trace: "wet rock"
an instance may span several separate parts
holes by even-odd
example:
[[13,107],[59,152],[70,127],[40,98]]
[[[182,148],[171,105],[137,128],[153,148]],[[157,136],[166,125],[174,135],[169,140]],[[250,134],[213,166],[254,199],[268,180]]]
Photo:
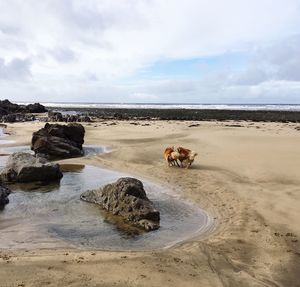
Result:
[[87,122],[91,122],[91,118],[89,116],[85,115],[64,115],[63,114],[59,112],[49,111],[48,113],[48,117],[46,120],[46,121],[51,122]]
[[125,220],[130,222],[135,225],[144,229],[147,231],[154,230],[159,228],[160,215],[159,211],[154,208],[153,203],[149,200],[143,187],[143,183],[137,179],[127,177],[125,178],[120,178],[114,183],[106,185],[102,188],[84,192],[81,196],[82,200],[98,204],[103,208],[115,215],[122,216]]
[[48,117],[47,121],[52,122],[60,122],[64,121],[63,118],[63,117],[62,113],[58,112],[50,111],[48,113]]
[[6,123],[23,122],[30,121],[34,121],[36,119],[34,115],[30,114],[26,114],[19,113],[15,114],[10,114],[2,116],[2,122]]
[[0,184],[0,209],[3,209],[5,205],[9,203],[8,195],[9,195],[11,191],[1,183]]
[[7,182],[31,182],[40,181],[45,182],[56,181],[61,179],[63,175],[58,164],[50,163],[44,158],[34,156],[28,153],[18,152],[13,154],[9,156],[6,166],[0,173],[0,177],[2,181]]
[[84,136],[85,132],[84,127],[80,124],[74,123],[66,125],[55,124],[51,124],[47,123],[43,128],[33,133],[31,145],[31,149],[37,154],[49,158],[65,158],[84,155],[83,154],[82,146],[84,142]]
[[8,115],[4,115],[2,118],[2,122],[7,123],[12,123],[16,122],[16,114],[6,114]]
[[85,115],[84,116],[80,116],[79,121],[82,122],[91,122],[91,118],[89,116]]

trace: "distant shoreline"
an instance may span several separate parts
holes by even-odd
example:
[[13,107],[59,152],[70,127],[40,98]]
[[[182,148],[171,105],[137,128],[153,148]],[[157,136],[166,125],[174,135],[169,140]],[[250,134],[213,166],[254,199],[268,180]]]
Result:
[[55,107],[48,107],[49,110],[68,111],[74,111],[80,113],[87,113],[92,116],[102,119],[131,120],[137,119],[140,120],[175,120],[198,121],[210,121],[214,120],[221,121],[226,121],[230,120],[237,121],[273,122],[300,122],[300,111],[284,111],[262,110],[255,111],[251,110],[203,109],[161,109],[129,108],[95,108]]
[[[258,110],[262,111],[266,110],[271,111],[300,111],[300,104],[235,104],[212,104],[180,103],[103,103],[71,102],[42,102],[40,103],[49,108],[70,108],[74,109],[78,108],[97,109],[105,109],[109,108],[114,109],[184,109],[191,110],[189,109],[198,110],[246,110],[246,111],[250,110],[254,111]],[[31,104],[27,102],[25,102],[19,102],[16,104]]]

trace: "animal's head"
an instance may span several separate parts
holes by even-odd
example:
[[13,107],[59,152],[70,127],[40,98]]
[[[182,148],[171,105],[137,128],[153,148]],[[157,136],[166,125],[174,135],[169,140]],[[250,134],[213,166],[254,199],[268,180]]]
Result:
[[192,160],[196,159],[194,158],[199,154],[196,152],[192,151],[189,155],[189,159]]
[[174,151],[174,147],[167,147],[164,152],[165,155],[170,154]]

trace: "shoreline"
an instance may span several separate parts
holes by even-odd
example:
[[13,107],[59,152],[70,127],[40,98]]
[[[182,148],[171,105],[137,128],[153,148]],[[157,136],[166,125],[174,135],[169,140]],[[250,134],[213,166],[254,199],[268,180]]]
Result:
[[74,111],[79,113],[88,114],[98,119],[133,120],[174,120],[197,121],[242,121],[265,122],[282,122],[284,123],[289,122],[300,123],[300,111],[274,111],[270,110],[248,111],[244,110],[198,109],[150,109],[128,108],[78,108],[72,107],[68,108],[64,107],[48,107],[49,110],[66,111]]
[[[225,122],[203,122],[192,128],[187,128],[191,122],[179,121],[150,121],[149,126],[131,125],[129,121],[110,121],[85,124],[87,144],[111,145],[113,152],[91,157],[64,160],[64,163],[87,164],[124,172],[170,186],[179,195],[214,215],[218,221],[217,229],[207,238],[194,238],[166,250],[121,252],[117,251],[87,251],[61,250],[17,252],[0,251],[0,277],[5,279],[4,286],[13,286],[18,283],[26,283],[26,286],[42,286],[49,282],[55,287],[59,284],[69,286],[90,286],[119,284],[123,286],[290,286],[296,286],[300,264],[300,229],[298,224],[300,199],[298,194],[300,158],[295,156],[299,151],[300,134],[296,129],[299,124],[271,123],[261,123],[237,122],[227,126]],[[163,148],[171,144],[188,146],[200,154],[190,169],[168,168],[162,157]],[[17,123],[7,125],[12,137],[17,143],[29,143],[32,132],[45,124],[43,123]],[[29,275],[38,272],[34,279]],[[10,279],[4,274],[11,274]]]

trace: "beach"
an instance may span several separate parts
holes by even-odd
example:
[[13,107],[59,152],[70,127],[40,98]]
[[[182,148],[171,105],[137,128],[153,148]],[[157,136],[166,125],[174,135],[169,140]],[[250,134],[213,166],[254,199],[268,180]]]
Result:
[[[146,179],[166,187],[185,200],[205,210],[214,221],[210,229],[204,234],[194,236],[168,248],[145,251],[122,251],[80,250],[72,248],[21,250],[1,249],[0,254],[0,286],[299,286],[300,254],[300,228],[299,224],[300,210],[300,138],[299,123],[237,121],[198,121],[191,119],[189,121],[133,120],[102,119],[95,122],[83,124],[86,132],[84,144],[108,146],[110,152],[94,156],[68,159],[58,163],[85,164],[126,173],[134,177]],[[199,153],[190,169],[168,167],[163,157],[163,152],[166,146],[185,146]],[[32,133],[42,127],[45,123],[37,122],[7,124],[7,131],[10,135],[7,140],[15,141],[15,145],[29,145]]]

